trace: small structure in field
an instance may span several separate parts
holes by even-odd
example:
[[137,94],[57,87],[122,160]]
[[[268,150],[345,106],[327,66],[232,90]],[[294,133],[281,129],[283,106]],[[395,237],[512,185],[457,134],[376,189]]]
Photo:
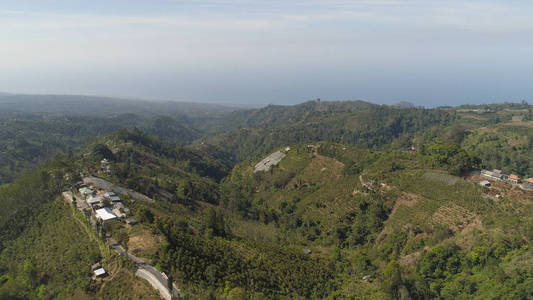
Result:
[[407,151],[412,154],[414,154],[418,153],[418,150],[414,147],[416,146],[410,146]]
[[104,268],[101,268],[97,269],[93,271],[95,278],[101,278],[106,276],[106,272]]
[[375,185],[373,181],[369,181],[362,184],[363,188],[369,191],[373,191],[373,192],[378,190],[378,186]]
[[489,181],[486,180],[482,181],[478,184],[484,187],[490,187],[490,185],[491,185]]
[[98,262],[94,264],[91,266],[91,271],[93,271],[97,269],[101,268],[101,266],[100,262]]
[[91,266],[91,271],[93,272],[94,276],[94,278],[99,278],[104,277],[106,276],[106,272],[104,268],[101,265],[99,261]]

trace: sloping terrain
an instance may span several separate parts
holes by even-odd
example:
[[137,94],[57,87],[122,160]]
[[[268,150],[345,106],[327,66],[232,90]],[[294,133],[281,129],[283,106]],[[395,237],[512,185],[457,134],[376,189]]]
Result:
[[[102,229],[127,249],[167,274],[187,298],[228,298],[237,293],[252,299],[471,299],[527,299],[533,297],[532,283],[533,193],[507,182],[493,181],[489,187],[480,187],[481,175],[471,170],[493,165],[483,157],[483,144],[498,139],[496,152],[512,151],[502,163],[505,172],[521,170],[513,167],[527,151],[526,114],[519,123],[508,124],[515,113],[502,108],[488,116],[483,113],[445,109],[426,111],[418,108],[402,109],[354,103],[321,104],[316,101],[285,111],[279,107],[269,107],[262,116],[256,111],[240,112],[247,123],[255,127],[216,135],[187,146],[176,144],[137,129],[123,129],[102,138],[91,140],[77,151],[60,155],[38,171],[22,177],[12,184],[0,188],[0,199],[6,209],[0,212],[1,245],[0,292],[11,297],[30,298],[42,294],[52,298],[80,297],[129,298],[131,291],[122,291],[125,285],[147,298],[154,293],[136,280],[128,265],[78,236],[73,241],[73,253],[62,237],[77,234],[67,206],[52,200],[65,189],[72,189],[81,176],[99,177],[149,196],[150,202],[120,195],[124,205],[129,208],[137,224],[119,220],[108,223]],[[83,267],[97,255],[109,266],[110,278],[92,282]],[[155,123],[159,135],[183,133],[185,129],[164,118]],[[43,265],[30,264],[33,247],[55,261],[64,261],[68,266],[63,271],[40,256]],[[277,151],[286,155],[267,169],[254,172],[258,163]],[[73,283],[61,285],[61,277],[74,277]],[[57,277],[44,274],[46,268],[55,269]],[[496,117],[507,118],[504,123],[494,121]],[[528,176],[529,170],[525,169],[518,174]],[[467,115],[477,117],[474,123]]]

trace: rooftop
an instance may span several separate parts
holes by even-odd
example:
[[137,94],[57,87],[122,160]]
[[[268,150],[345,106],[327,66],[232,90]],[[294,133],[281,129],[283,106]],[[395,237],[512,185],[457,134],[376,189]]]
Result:
[[94,274],[97,276],[100,276],[105,274],[106,272],[104,268],[101,268],[94,270]]
[[104,207],[106,208],[99,209],[95,211],[97,218],[98,218],[104,221],[117,218],[117,217],[108,207]]
[[87,198],[87,203],[89,204],[93,204],[100,203],[102,201],[102,197],[98,196],[91,196]]
[[93,189],[88,187],[82,187],[84,188],[80,188],[79,191],[82,194],[91,194],[93,193]]

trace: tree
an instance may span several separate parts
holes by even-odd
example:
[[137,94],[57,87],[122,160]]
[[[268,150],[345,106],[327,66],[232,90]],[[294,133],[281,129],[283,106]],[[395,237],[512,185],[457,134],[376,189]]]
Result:
[[398,289],[402,282],[400,267],[399,263],[397,261],[393,260],[387,265],[383,273],[384,279],[385,290],[394,296],[398,295],[397,294]]
[[212,230],[213,233],[218,236],[226,236],[226,226],[223,214],[216,210],[212,208],[210,208],[207,213],[205,224],[207,230]]
[[247,299],[247,295],[245,290],[243,288],[237,287],[235,288],[233,288],[229,293],[227,299],[230,300],[245,300]]
[[109,160],[114,159],[114,156],[112,152],[106,145],[102,144],[96,144],[93,149],[93,152],[95,156],[99,159],[101,159],[105,158]]
[[172,296],[173,292],[173,279],[172,272],[169,272],[169,273],[167,281],[167,286],[169,291]]
[[118,242],[122,245],[123,245],[127,253],[128,251],[129,236],[127,232],[123,230],[120,230],[117,234],[117,242]]
[[140,222],[142,222],[153,223],[154,219],[154,217],[152,213],[148,208],[144,207],[140,207],[137,212],[137,216]]

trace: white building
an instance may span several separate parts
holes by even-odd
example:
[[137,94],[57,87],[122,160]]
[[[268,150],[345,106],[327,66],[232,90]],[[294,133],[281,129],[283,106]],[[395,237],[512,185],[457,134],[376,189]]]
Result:
[[97,277],[101,277],[105,276],[106,272],[104,268],[100,268],[98,269],[97,269],[93,271],[96,278]]
[[106,208],[99,209],[95,211],[96,215],[97,218],[103,221],[111,220],[112,219],[116,219],[117,217],[108,207],[104,207]]

